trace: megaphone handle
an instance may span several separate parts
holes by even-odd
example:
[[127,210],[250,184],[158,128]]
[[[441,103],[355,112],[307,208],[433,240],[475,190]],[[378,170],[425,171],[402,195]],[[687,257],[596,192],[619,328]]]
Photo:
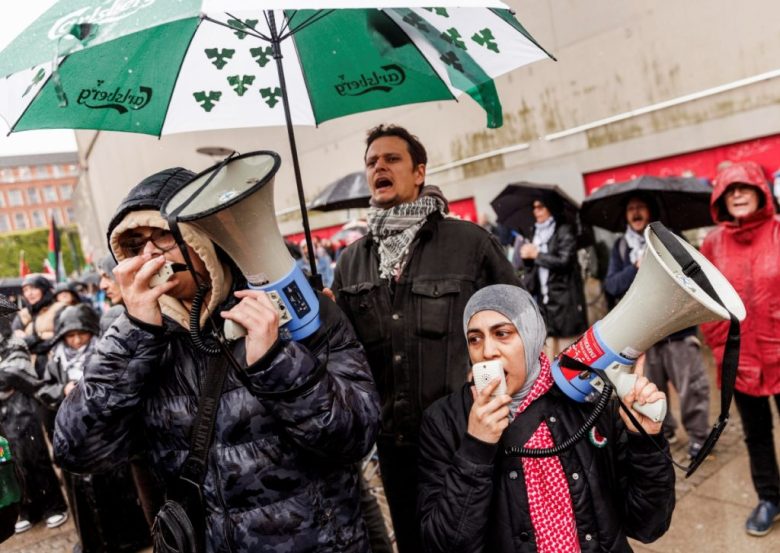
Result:
[[[667,411],[667,402],[665,398],[654,402],[641,405],[635,401],[631,407],[636,411],[656,422],[663,422]],[[632,390],[637,378],[636,374],[619,371],[615,373],[607,373],[614,385],[619,398],[623,397]]]
[[231,320],[227,319],[224,321],[223,332],[224,335],[227,340],[235,340],[242,337],[247,335],[247,330],[242,326]]

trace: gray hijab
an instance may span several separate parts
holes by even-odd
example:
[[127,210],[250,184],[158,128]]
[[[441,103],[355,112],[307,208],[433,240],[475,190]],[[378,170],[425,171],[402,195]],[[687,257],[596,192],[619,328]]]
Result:
[[495,311],[507,317],[517,329],[522,339],[524,347],[527,376],[522,388],[514,397],[509,409],[513,415],[517,408],[529,392],[536,380],[541,370],[539,358],[543,348],[547,333],[545,324],[537,305],[535,301],[529,293],[516,286],[500,284],[485,287],[476,292],[470,299],[465,307],[463,319],[464,334],[467,335],[468,323],[475,314],[482,311]]

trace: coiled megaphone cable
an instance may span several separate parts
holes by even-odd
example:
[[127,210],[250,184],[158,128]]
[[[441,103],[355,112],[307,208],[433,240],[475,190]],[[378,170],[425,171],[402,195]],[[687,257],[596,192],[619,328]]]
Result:
[[[605,410],[607,406],[614,387],[608,379],[602,378],[604,382],[604,387],[596,402],[595,407],[581,427],[561,443],[549,448],[528,448],[517,446],[511,446],[504,449],[504,454],[509,457],[528,457],[535,458],[556,456],[567,451],[573,447],[586,436],[589,431],[595,426],[596,422]],[[588,369],[591,368],[570,357],[563,355],[561,357],[561,364],[567,363],[571,360],[579,365],[576,368],[584,367]]]

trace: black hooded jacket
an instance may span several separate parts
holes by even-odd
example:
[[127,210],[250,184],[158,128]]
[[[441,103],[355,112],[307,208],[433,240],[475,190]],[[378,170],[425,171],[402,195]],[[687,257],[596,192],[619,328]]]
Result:
[[[206,517],[206,552],[364,552],[369,548],[360,515],[358,474],[353,465],[369,451],[376,437],[379,419],[378,397],[363,352],[345,315],[328,299],[320,297],[321,329],[302,342],[280,340],[257,362],[247,368],[244,339],[229,344],[242,370],[229,368],[217,409],[213,441],[202,491]],[[140,323],[123,312],[102,337],[75,390],[66,397],[58,413],[54,445],[55,456],[66,470],[81,472],[107,470],[134,454],[134,437],[143,432],[155,470],[166,484],[173,485],[189,452],[190,438],[209,356],[196,351],[187,328],[165,312],[162,327]],[[120,207],[110,227],[112,231],[135,211],[155,211],[165,198],[170,175],[159,174],[159,180],[141,183]],[[235,300],[226,278],[218,283],[217,268],[211,276],[216,313],[230,308]],[[219,286],[226,286],[224,301],[216,291]],[[213,250],[209,262],[215,262]]]
[[[467,384],[462,389],[436,402],[426,411],[421,431],[418,509],[426,553],[528,553],[538,551],[529,513],[522,458],[504,456],[505,447],[524,445],[542,422],[546,422],[556,444],[560,444],[580,427],[592,408],[590,404],[575,404],[554,387],[534,402],[510,424],[498,444],[487,444],[467,435],[468,416],[474,400]],[[670,450],[662,435],[653,438],[655,445],[641,435],[627,432],[614,404],[597,421],[597,433],[607,441],[603,448],[585,438],[569,451],[559,456],[569,487],[580,545],[582,553],[631,552],[627,536],[645,543],[654,541],[668,530],[675,503],[675,477],[671,462],[664,457]]]

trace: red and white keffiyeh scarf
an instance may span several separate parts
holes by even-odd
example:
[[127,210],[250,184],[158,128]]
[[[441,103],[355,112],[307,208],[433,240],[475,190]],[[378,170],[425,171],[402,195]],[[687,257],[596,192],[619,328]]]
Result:
[[[572,503],[567,480],[559,458],[555,456],[551,457],[535,458],[523,457],[522,461],[531,521],[535,532],[538,553],[571,553],[580,551]],[[532,389],[518,408],[517,415],[521,414],[530,404],[548,391],[553,384],[550,362],[545,354],[541,352],[540,359],[541,371]],[[550,430],[543,421],[523,447],[530,448],[549,448],[555,446]]]

